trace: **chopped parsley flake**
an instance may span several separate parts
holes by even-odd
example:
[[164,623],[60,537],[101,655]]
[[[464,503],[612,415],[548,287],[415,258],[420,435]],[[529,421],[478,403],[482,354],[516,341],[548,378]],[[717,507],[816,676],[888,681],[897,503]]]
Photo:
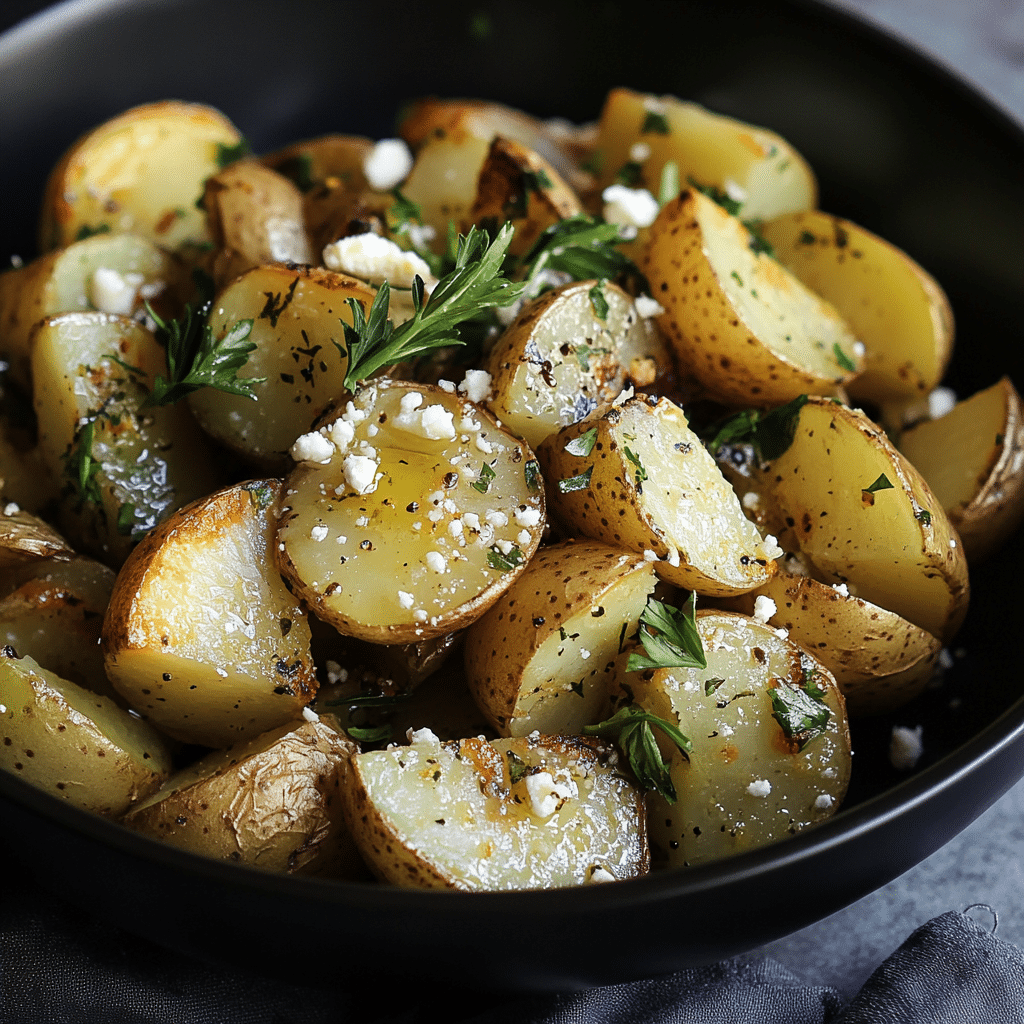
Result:
[[564,450],[570,454],[579,457],[588,457],[592,452],[597,440],[598,429],[596,426],[591,428],[581,435],[571,440],[564,446]]
[[590,486],[590,481],[593,470],[592,464],[581,474],[571,477],[559,480],[557,485],[559,492],[565,494],[586,489]]

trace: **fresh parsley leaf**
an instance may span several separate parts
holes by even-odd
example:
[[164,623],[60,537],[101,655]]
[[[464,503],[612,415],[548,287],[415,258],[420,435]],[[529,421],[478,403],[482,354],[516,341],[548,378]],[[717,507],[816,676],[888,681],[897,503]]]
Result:
[[915,518],[926,526],[930,526],[932,521],[932,514],[927,509],[919,509],[915,514]]
[[800,751],[810,742],[823,734],[830,720],[831,711],[820,697],[824,692],[815,687],[815,696],[802,687],[778,680],[778,685],[769,690],[774,716],[787,738],[797,743]]
[[833,346],[833,351],[837,364],[843,369],[847,371],[856,371],[856,365],[845,352],[841,347],[837,341]]
[[492,466],[487,463],[482,463],[479,478],[470,485],[480,493],[487,493],[489,489],[491,481],[495,478],[496,474]]
[[635,486],[638,492],[642,490],[642,483],[648,479],[648,474],[640,459],[628,446],[624,446],[624,453],[628,461],[634,466],[635,474]]
[[222,170],[231,164],[251,154],[251,146],[243,136],[236,145],[230,146],[218,142],[216,156],[218,168]]
[[894,486],[883,472],[872,484],[862,489],[864,493],[873,494],[878,491],[888,489],[893,489]]
[[422,210],[420,204],[408,199],[396,186],[390,193],[394,200],[387,213],[388,222],[393,225],[392,230],[399,230],[402,226],[407,225],[411,222],[422,223]]
[[487,232],[471,227],[467,235],[458,237],[455,269],[441,280],[424,303],[424,283],[417,275],[412,286],[414,317],[395,328],[388,318],[390,288],[386,282],[379,288],[367,317],[361,304],[350,297],[347,301],[353,313],[353,325],[343,324],[348,364],[344,385],[350,391],[381,367],[404,360],[418,353],[443,346],[462,344],[458,326],[485,309],[510,305],[518,299],[526,286],[512,283],[502,273],[503,262],[513,235],[512,225],[505,224],[491,243]]
[[775,254],[774,246],[763,236],[761,222],[756,220],[744,220],[744,225],[748,230],[750,237],[748,244],[749,249],[755,253],[762,253],[773,258]]
[[492,546],[487,555],[487,563],[489,567],[502,571],[510,571],[523,564],[524,558],[521,550],[517,547],[513,547],[506,553],[502,552],[497,546]]
[[723,678],[719,677],[713,677],[706,680],[705,679],[704,688],[705,695],[711,695],[715,693],[721,685],[722,685],[727,681]]
[[646,656],[633,652],[629,657],[626,671],[677,667],[706,669],[707,662],[695,620],[695,594],[691,594],[681,610],[649,597],[640,619],[640,637]]
[[625,706],[604,722],[582,727],[581,734],[600,736],[616,743],[624,754],[635,776],[643,788],[657,792],[671,804],[676,801],[676,792],[670,776],[669,766],[665,761],[654,737],[652,726],[659,728],[687,758],[693,747],[691,741],[674,725],[634,704]]
[[528,765],[514,752],[510,750],[507,753],[507,760],[509,775],[510,785],[515,785],[524,778],[534,773],[532,768]]
[[558,481],[557,486],[560,493],[566,494],[581,490],[586,490],[589,486],[594,466],[591,465],[581,474],[571,477],[562,479]]
[[666,115],[660,112],[648,110],[641,127],[641,134],[653,133],[666,135],[670,134],[670,129]]
[[347,726],[345,730],[350,737],[361,742],[372,743],[381,742],[385,740],[390,739],[393,734],[393,727],[388,724],[372,727],[361,727],[351,725]]
[[[609,310],[609,305],[606,297],[604,293],[604,286],[606,282],[603,278],[589,290],[588,294],[590,302],[596,316],[601,320],[606,320]],[[589,367],[584,367],[585,371]]]
[[792,443],[799,421],[800,411],[809,398],[802,394],[790,402],[766,413],[756,410],[746,410],[719,423],[708,444],[709,451],[714,455],[724,444],[752,443],[762,461],[770,462],[785,453]]
[[90,420],[79,429],[73,445],[65,455],[65,473],[70,479],[83,502],[88,501],[98,506],[102,506],[102,496],[96,475],[101,471],[101,464],[92,458],[94,438],[95,421]]
[[542,480],[539,463],[536,459],[531,459],[524,465],[524,478],[528,488],[532,492],[538,492],[542,487]]
[[564,446],[564,450],[570,454],[579,457],[586,457],[590,455],[596,443],[598,431],[596,425],[570,441]]
[[610,350],[602,347],[592,348],[585,344],[580,344],[574,347],[573,353],[577,359],[581,369],[585,373],[590,373],[590,356],[609,354]]
[[619,169],[616,175],[616,183],[632,188],[638,187],[642,182],[643,169],[640,163],[631,160],[622,165]]

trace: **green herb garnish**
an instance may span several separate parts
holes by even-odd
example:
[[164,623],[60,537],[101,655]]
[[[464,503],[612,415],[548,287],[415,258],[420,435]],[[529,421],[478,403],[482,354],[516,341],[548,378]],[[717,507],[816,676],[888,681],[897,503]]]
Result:
[[502,571],[510,571],[523,564],[524,558],[520,549],[514,546],[506,553],[501,551],[496,545],[490,548],[487,555],[487,563],[489,567]]
[[639,493],[642,489],[642,483],[648,479],[648,474],[640,459],[628,446],[624,446],[624,453],[627,459],[634,467],[635,473],[635,487]]
[[532,492],[536,492],[540,490],[542,486],[542,480],[539,463],[536,459],[531,459],[524,465],[524,476],[528,489]]
[[[575,347],[574,352],[581,368],[585,373],[590,372],[590,367],[589,358],[593,355],[598,355],[609,354],[610,350],[606,348],[592,348],[585,344],[580,344]],[[605,307],[607,311],[607,304],[605,301]],[[603,293],[601,298],[604,298]]]
[[717,429],[708,443],[708,449],[714,456],[724,444],[750,443],[754,446],[761,460],[770,462],[785,453],[792,443],[799,421],[800,411],[809,398],[802,394],[790,402],[767,413],[756,410],[747,410],[730,417],[717,425]]
[[391,738],[393,734],[393,727],[388,724],[372,727],[362,727],[349,725],[344,729],[350,737],[360,742],[373,743],[380,742]]
[[711,695],[715,693],[721,685],[722,685],[727,681],[723,678],[719,677],[714,677],[706,680],[705,679],[704,688],[705,695]]
[[627,664],[627,671],[677,667],[702,669],[707,667],[706,658],[695,620],[695,594],[691,594],[681,610],[649,597],[640,619],[640,637],[646,656],[635,652],[630,654]]
[[564,446],[564,450],[573,456],[582,457],[586,457],[590,455],[596,443],[598,431],[596,425],[570,441]]
[[670,127],[666,115],[660,112],[648,109],[641,127],[641,134],[653,133],[666,135],[670,134]]
[[252,150],[247,140],[243,136],[236,145],[230,146],[221,143],[217,144],[216,159],[218,168],[222,170],[241,159],[251,154]]
[[919,509],[915,514],[915,518],[926,526],[930,526],[932,521],[932,514],[927,509]]
[[894,486],[883,472],[872,484],[862,489],[864,493],[873,495],[875,492],[887,489],[893,489]]
[[604,291],[604,286],[606,282],[603,278],[589,290],[588,295],[595,314],[600,320],[606,320],[609,310],[609,306]]
[[844,371],[856,371],[856,365],[842,349],[837,341],[833,346],[833,352],[837,363]]
[[90,420],[80,428],[72,446],[65,455],[65,474],[69,477],[76,488],[81,499],[102,506],[102,496],[96,476],[101,471],[101,464],[92,458],[94,438],[95,421]]
[[478,479],[470,485],[480,493],[487,493],[491,482],[495,478],[496,474],[492,466],[484,462],[481,466],[481,470]]
[[803,749],[807,744],[824,733],[831,716],[831,711],[822,699],[825,691],[817,687],[812,679],[805,679],[805,686],[793,686],[781,680],[769,692],[773,710],[773,714],[787,738],[797,743],[799,751]]
[[592,464],[581,474],[571,477],[562,479],[558,481],[557,486],[560,493],[566,494],[581,490],[585,490],[589,487],[593,469]]
[[525,777],[534,773],[530,766],[525,763],[517,754],[510,750],[507,753],[507,761],[509,774],[510,784],[514,786]]

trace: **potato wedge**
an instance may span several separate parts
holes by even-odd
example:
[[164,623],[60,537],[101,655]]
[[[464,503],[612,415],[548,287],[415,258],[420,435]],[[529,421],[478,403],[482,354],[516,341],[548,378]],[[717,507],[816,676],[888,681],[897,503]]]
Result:
[[969,597],[967,562],[961,541],[923,477],[865,414],[824,398],[811,398],[799,411],[791,445],[765,471],[772,499],[785,515],[790,531],[779,538],[784,548],[798,551],[815,568],[812,574],[827,582],[848,584],[851,593],[898,614],[945,643],[953,636],[965,616]]
[[851,768],[850,737],[842,695],[826,667],[757,619],[725,612],[700,611],[695,618],[707,659],[707,669],[669,668],[629,674],[624,688],[628,698],[677,727],[694,745],[688,758],[673,748],[669,772],[678,798],[674,805],[655,793],[647,796],[653,857],[674,866],[689,866],[713,860],[782,839],[832,816],[846,793]]
[[472,695],[501,735],[524,736],[538,730],[543,735],[576,735],[583,726],[608,718],[615,663],[625,637],[634,634],[648,598],[657,583],[652,564],[642,557],[587,540],[542,547],[524,572],[487,613],[468,628],[465,643],[466,675]]
[[152,727],[116,705],[112,700],[84,689],[40,667],[29,657],[19,659],[9,647],[0,651],[0,767],[56,797],[98,814],[116,817],[157,788],[170,771],[171,761],[161,738]]
[[407,643],[452,632],[482,614],[521,572],[537,548],[544,525],[544,495],[538,467],[530,448],[496,425],[481,407],[441,388],[382,378],[364,385],[347,406],[317,431],[300,439],[292,452],[303,461],[289,474],[275,552],[282,572],[315,613],[343,633],[380,643]]
[[257,401],[208,388],[190,394],[188,404],[201,426],[214,438],[265,471],[284,472],[290,467],[289,448],[333,402],[346,393],[343,382],[348,366],[342,323],[352,324],[352,314],[346,300],[352,297],[368,310],[376,292],[367,284],[324,269],[311,267],[260,266],[248,271],[217,295],[208,322],[214,338],[224,337],[238,321],[253,320],[249,340],[257,346],[237,375],[242,379],[265,377],[265,383],[254,385]]
[[766,541],[744,515],[739,500],[696,435],[689,428],[684,412],[668,400],[639,395],[617,406],[597,420],[587,420],[566,428],[546,441],[538,449],[549,494],[549,504],[568,531],[653,558],[658,575],[669,582],[706,595],[724,595],[752,590],[767,581],[775,570],[774,558],[782,552],[770,537]]
[[499,740],[491,744],[477,738],[442,744],[428,729],[412,735],[411,745],[361,754],[351,759],[343,797],[348,824],[367,864],[382,880],[402,886],[480,891],[552,888],[598,880],[631,878],[647,872],[648,856],[642,794],[616,769],[617,753],[596,741],[575,737],[542,737]]
[[178,511],[143,540],[120,571],[103,625],[103,647],[109,679],[130,704],[173,738],[219,748],[293,720],[316,693],[317,683],[309,650],[310,636],[305,612],[275,571],[271,554],[281,481],[259,480],[231,486]]
[[726,404],[765,406],[782,404],[804,393],[832,395],[858,372],[862,362],[856,337],[832,305],[815,295],[773,258],[751,248],[749,230],[735,217],[695,189],[689,189],[663,207],[651,230],[651,240],[643,266],[656,298],[666,310],[657,320],[674,346],[682,371],[692,373],[708,390],[711,396]]
[[844,592],[844,585],[828,586],[808,577],[780,572],[756,592],[729,599],[728,608],[753,616],[757,597],[763,596],[771,600],[777,609],[766,621],[771,625],[788,631],[789,639],[811,653],[832,673],[845,698],[849,717],[890,712],[922,693],[933,675],[942,646],[939,640],[895,613]]
[[237,161],[206,180],[203,199],[209,231],[217,251],[213,261],[214,283],[219,289],[247,270],[265,263],[286,263],[309,264],[316,261],[305,229],[302,193],[289,179],[254,160]]
[[619,88],[609,91],[601,116],[592,164],[596,165],[602,187],[622,179],[628,184],[645,188],[657,196],[664,165],[674,160],[681,183],[691,180],[721,191],[739,204],[739,216],[745,219],[764,219],[788,212],[813,208],[817,201],[817,185],[811,168],[795,149],[778,134],[707,110],[699,105],[669,96],[656,96]]
[[0,512],[0,569],[4,570],[27,563],[58,558],[67,559],[73,557],[73,551],[64,538],[49,524],[33,514],[20,509],[16,504],[7,504]]
[[86,133],[64,155],[48,178],[40,225],[40,250],[59,248],[91,234],[103,232],[137,234],[172,250],[188,243],[203,243],[209,240],[203,211],[196,207],[206,180],[231,159],[242,142],[241,134],[225,116],[208,106],[169,101],[134,107]]
[[900,435],[899,448],[924,477],[961,538],[970,562],[991,556],[1024,519],[1024,417],[1020,396],[1007,376],[994,385],[956,404],[950,412],[935,420],[921,422]]
[[241,863],[265,871],[362,879],[365,870],[344,822],[339,791],[342,762],[359,751],[357,745],[345,737],[328,716],[315,721],[290,723],[206,756],[171,776],[157,792],[133,806],[122,822],[130,828],[172,845],[204,856]]
[[853,223],[812,209],[777,217],[761,225],[761,235],[773,246],[775,258],[807,287],[833,305],[867,349],[862,372],[846,385],[851,398],[880,404],[924,397],[941,381],[952,352],[955,322],[948,300],[936,280],[900,249]]
[[[527,305],[496,342],[486,365],[492,376],[492,395],[487,404],[492,412],[506,427],[534,448],[562,427],[579,421],[596,411],[605,411],[620,393],[626,381],[627,354],[646,348],[647,330],[630,297],[617,285],[589,280],[553,289]],[[596,287],[607,306],[599,317],[591,293]]]

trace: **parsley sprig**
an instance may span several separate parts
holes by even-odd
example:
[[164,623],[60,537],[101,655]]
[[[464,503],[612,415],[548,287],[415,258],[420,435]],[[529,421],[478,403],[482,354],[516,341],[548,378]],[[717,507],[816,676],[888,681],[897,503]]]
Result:
[[640,639],[646,654],[631,653],[627,663],[627,671],[676,667],[691,668],[707,668],[707,662],[701,639],[696,627],[695,610],[695,594],[692,593],[681,609],[663,603],[653,598],[648,598],[647,604],[640,618]]
[[626,758],[639,783],[647,790],[656,791],[670,803],[676,801],[676,790],[671,780],[670,771],[654,736],[652,726],[659,728],[686,757],[693,750],[692,743],[677,727],[637,705],[633,704],[621,708],[615,715],[603,722],[583,727],[582,734],[604,737],[616,743]]
[[503,275],[503,263],[515,229],[506,223],[491,243],[487,232],[472,227],[466,236],[459,236],[454,269],[437,284],[428,299],[424,302],[424,283],[418,275],[414,280],[412,290],[414,317],[395,328],[389,317],[390,288],[386,282],[381,285],[367,315],[359,303],[350,297],[347,301],[353,314],[353,326],[343,324],[348,370],[343,384],[350,391],[381,367],[402,361],[422,352],[443,346],[462,344],[458,326],[485,309],[513,304],[525,287],[510,281]]
[[761,461],[770,462],[785,453],[792,443],[799,421],[800,411],[809,398],[802,394],[790,402],[765,413],[760,410],[746,410],[714,425],[707,446],[714,456],[724,444],[752,443]]
[[831,711],[823,699],[826,691],[817,684],[814,671],[805,672],[801,686],[778,680],[778,685],[771,688],[769,694],[773,709],[773,716],[781,727],[785,736],[797,744],[798,750],[803,750],[808,743],[824,734],[831,717]]

